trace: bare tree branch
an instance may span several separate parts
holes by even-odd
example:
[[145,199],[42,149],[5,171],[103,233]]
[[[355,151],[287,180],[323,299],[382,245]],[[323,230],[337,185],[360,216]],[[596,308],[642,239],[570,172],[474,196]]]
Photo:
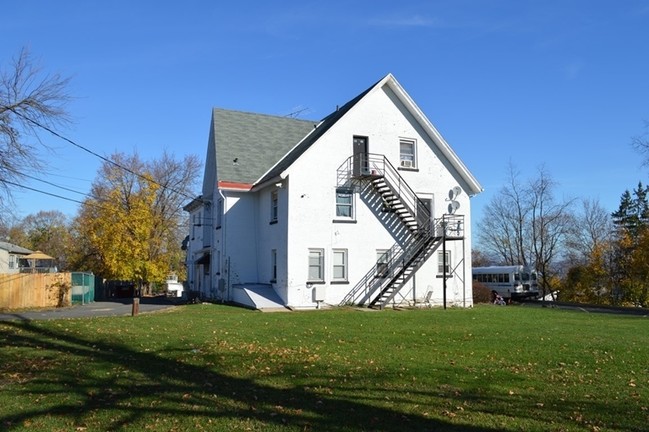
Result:
[[632,145],[635,150],[639,152],[642,156],[642,162],[643,166],[649,166],[649,121],[645,121],[645,126],[644,124],[645,131],[642,135],[636,136],[632,138]]
[[69,117],[65,107],[71,98],[66,92],[70,80],[57,74],[44,74],[34,62],[27,50],[23,49],[7,68],[0,69],[0,207],[5,206],[11,199],[12,184],[19,183],[24,179],[24,174],[42,167],[42,157],[36,142],[42,145],[35,122],[51,127],[58,127],[69,122]]

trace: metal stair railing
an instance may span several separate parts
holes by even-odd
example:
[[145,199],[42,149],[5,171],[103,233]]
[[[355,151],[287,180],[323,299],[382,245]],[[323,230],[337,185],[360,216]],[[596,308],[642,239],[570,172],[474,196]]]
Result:
[[[359,304],[372,303],[384,293],[387,288],[394,284],[397,280],[411,265],[418,257],[433,245],[435,239],[433,233],[438,232],[438,228],[441,224],[441,220],[436,220],[434,226],[429,226],[424,230],[421,235],[411,237],[409,242],[403,247],[397,242],[386,252],[387,262],[377,262],[359,281],[347,294],[340,303],[340,305]],[[409,280],[410,276],[404,280],[401,285]],[[398,288],[394,293],[398,292]]]
[[[369,302],[370,307],[378,304],[382,307],[395,297],[402,287],[410,280],[427,256],[448,234],[449,228],[454,229],[458,238],[463,227],[463,217],[448,215],[432,221],[429,210],[395,168],[384,155],[374,154],[359,154],[348,157],[337,169],[337,187],[347,187],[366,182],[372,183],[373,189],[383,197],[394,195],[416,222],[416,230],[403,247],[397,242],[386,252],[388,262],[377,262],[342,300],[341,305]],[[400,216],[403,223],[407,226],[406,219]],[[385,186],[389,189],[381,192]]]
[[382,307],[394,298],[406,282],[416,273],[412,272],[398,283],[398,279],[410,268],[417,268],[424,262],[417,259],[424,258],[440,244],[445,239],[462,238],[464,219],[462,215],[445,215],[427,226],[420,235],[411,237],[410,241],[403,248],[399,243],[395,243],[386,253],[388,259],[387,263],[381,262],[373,266],[346,295],[340,303],[340,306],[354,304],[367,304],[371,307],[379,303]]
[[390,162],[383,154],[364,154],[352,155],[341,164],[337,170],[337,183],[338,187],[350,186],[356,182],[370,181],[382,178],[386,184],[399,199],[418,224],[424,224],[430,219],[430,212],[394,166]]
[[435,246],[439,244],[442,237],[436,237],[435,235],[442,223],[441,219],[435,220],[434,225],[428,224],[420,231],[420,235],[411,238],[411,240],[403,250],[400,256],[395,257],[390,266],[390,276],[388,282],[374,288],[374,299],[370,301],[368,307],[378,306],[382,308],[390,301],[392,300],[401,289],[412,277],[425,260],[429,251],[433,250]]
[[394,264],[392,257],[401,255],[402,247],[396,242],[385,254],[388,258],[388,263],[377,262],[359,281],[347,294],[340,303],[341,306],[355,304],[364,304],[369,301],[375,291],[391,280],[390,273],[392,273]]

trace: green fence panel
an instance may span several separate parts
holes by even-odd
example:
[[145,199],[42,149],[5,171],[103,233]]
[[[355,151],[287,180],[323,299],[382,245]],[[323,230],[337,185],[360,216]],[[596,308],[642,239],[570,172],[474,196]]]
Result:
[[74,272],[71,274],[72,280],[72,304],[86,304],[94,301],[95,295],[95,278],[92,273],[78,272]]

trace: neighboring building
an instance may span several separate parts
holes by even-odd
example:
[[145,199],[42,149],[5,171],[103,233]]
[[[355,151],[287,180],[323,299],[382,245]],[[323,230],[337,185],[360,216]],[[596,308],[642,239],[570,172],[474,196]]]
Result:
[[6,242],[0,241],[0,274],[12,274],[20,272],[21,262],[22,259],[24,264],[24,258],[32,253],[32,251],[28,249]]
[[374,307],[417,302],[463,306],[472,306],[470,197],[481,192],[481,186],[392,75],[388,75],[321,121],[316,122],[219,109],[213,109],[202,194],[184,208],[190,213],[191,228],[187,250],[188,284],[204,298],[235,302],[257,308],[280,306],[309,309],[324,304],[362,304]]

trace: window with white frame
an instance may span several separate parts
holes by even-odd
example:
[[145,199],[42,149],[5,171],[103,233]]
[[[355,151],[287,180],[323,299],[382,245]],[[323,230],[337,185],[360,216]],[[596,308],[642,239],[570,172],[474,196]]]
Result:
[[390,257],[389,250],[376,250],[377,258],[377,266],[376,264],[377,270],[376,277],[384,278],[388,276],[389,269],[389,265]]
[[[438,274],[443,274],[450,275],[451,263],[451,255],[450,251],[444,251],[439,250],[438,253]],[[444,252],[446,256],[445,258]]]
[[343,218],[354,219],[354,195],[352,189],[344,188],[337,188],[336,191],[336,218]]
[[324,249],[309,249],[308,262],[308,282],[324,282]]
[[347,249],[333,249],[332,254],[333,268],[333,272],[332,281],[337,282],[346,282],[348,279],[348,253]]
[[17,268],[17,263],[16,256],[12,254],[9,255],[8,267],[9,269],[13,269]]
[[416,141],[413,139],[406,139],[402,138],[400,141],[400,167],[405,168],[416,168]]
[[275,190],[271,192],[271,207],[270,222],[272,223],[276,223],[278,219],[278,192],[279,191]]
[[272,248],[271,253],[271,282],[276,282],[277,278],[277,250]]

